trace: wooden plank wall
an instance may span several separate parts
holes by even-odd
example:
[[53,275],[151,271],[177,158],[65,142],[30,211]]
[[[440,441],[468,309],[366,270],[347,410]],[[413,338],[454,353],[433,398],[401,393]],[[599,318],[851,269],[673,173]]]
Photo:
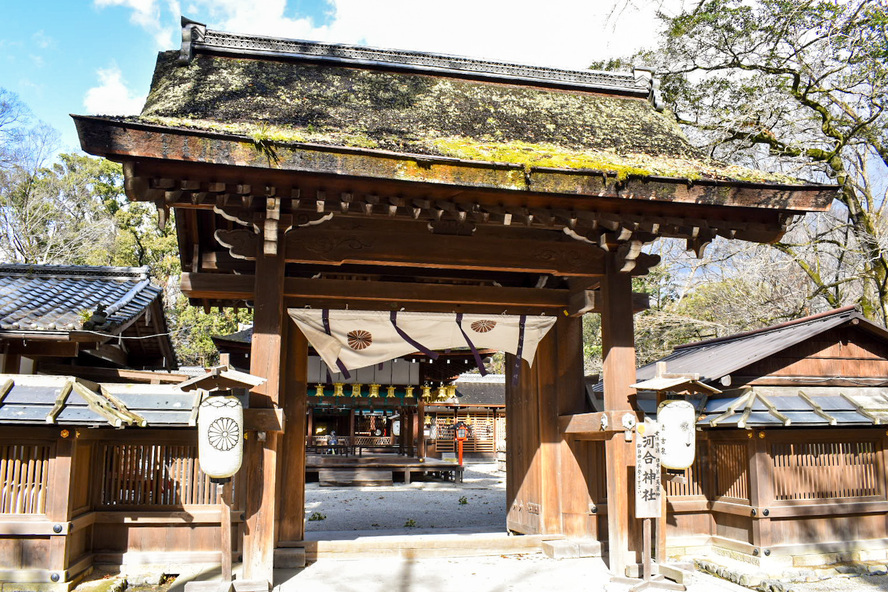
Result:
[[842,377],[879,378],[888,376],[888,344],[853,326],[847,326],[831,330],[766,358],[738,372],[738,374],[761,377],[760,381],[767,382],[768,377],[783,378],[791,376],[812,377]]
[[515,356],[506,353],[506,415],[509,434],[507,440],[507,473],[506,477],[507,513],[507,529],[524,534],[541,534],[541,525],[539,515],[539,506],[542,499],[541,483],[542,477],[538,453],[539,432],[538,391],[532,369],[528,368],[525,362],[521,362],[522,368],[518,381],[513,378]]
[[667,483],[668,511],[667,534],[670,546],[682,546],[693,540],[701,544],[711,542],[745,553],[767,550],[775,555],[805,554],[840,548],[854,548],[864,541],[883,546],[888,545],[888,535],[885,463],[886,433],[880,426],[853,430],[837,429],[708,430],[698,434],[697,455],[694,466],[686,472],[686,483]]

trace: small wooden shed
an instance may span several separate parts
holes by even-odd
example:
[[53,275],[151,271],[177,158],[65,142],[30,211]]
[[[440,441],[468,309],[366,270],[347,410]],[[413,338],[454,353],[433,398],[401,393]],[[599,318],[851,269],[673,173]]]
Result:
[[461,421],[469,427],[468,438],[464,444],[464,452],[468,458],[494,458],[499,447],[504,447],[506,438],[506,402],[505,391],[506,377],[502,374],[491,374],[484,376],[477,374],[463,374],[453,384],[453,389],[448,392],[448,397],[438,401],[426,408],[429,443],[428,454],[440,457],[447,454],[455,454],[454,426]]
[[97,563],[117,565],[136,563],[219,563],[218,533],[220,520],[215,485],[200,471],[197,460],[196,395],[169,384],[100,384],[70,376],[2,375],[0,382],[0,580],[32,590],[36,584],[69,590],[83,573]]
[[[671,553],[712,546],[743,554],[750,559],[800,565],[814,565],[846,560],[885,560],[888,547],[888,477],[885,470],[888,421],[888,332],[849,307],[746,333],[681,346],[662,360],[668,373],[697,373],[702,381],[722,390],[721,394],[692,398],[699,412],[696,460],[684,483],[667,482],[668,508],[666,543]],[[636,405],[647,414],[656,413],[653,393],[640,391]],[[639,381],[655,377],[656,362],[638,369]]]

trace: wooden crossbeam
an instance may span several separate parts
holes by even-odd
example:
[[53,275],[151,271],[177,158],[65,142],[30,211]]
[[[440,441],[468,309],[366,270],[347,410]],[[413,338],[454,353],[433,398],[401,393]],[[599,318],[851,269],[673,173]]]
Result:
[[[400,282],[286,278],[284,285],[284,295],[295,306],[309,305],[318,307],[341,308],[347,307],[371,309],[380,307],[384,310],[398,310],[433,311],[476,310],[487,312],[494,310],[507,311],[511,314],[539,314],[548,311],[552,314],[563,314],[569,303],[569,290],[435,284],[414,284]],[[181,289],[189,298],[222,301],[254,300],[254,275],[227,275],[186,272],[181,275]]]
[[71,380],[68,380],[64,385],[60,391],[53,406],[47,414],[45,418],[46,423],[55,423],[59,414],[64,407],[71,392],[72,392],[73,384]]
[[0,385],[0,404],[2,404],[5,398],[11,391],[14,385],[14,379],[8,378],[3,381]]
[[[321,226],[297,229],[287,235],[284,247],[286,260],[291,263],[335,265],[354,264],[424,268],[481,270],[555,275],[567,277],[598,277],[604,272],[603,253],[597,246],[562,239],[556,234],[554,240],[511,240],[497,237],[449,235],[445,238],[427,232],[405,231],[397,225],[381,226],[379,230],[352,230],[346,235],[336,226],[327,227]],[[258,237],[246,230],[217,230],[215,236],[218,242],[228,248],[232,258],[255,261],[258,251]],[[649,262],[649,257],[642,260]]]
[[855,407],[855,409],[858,413],[871,420],[874,425],[880,425],[881,421],[880,417],[869,411],[862,405],[855,401],[850,397],[844,393],[840,393],[841,397]]
[[[583,290],[571,294],[568,310],[568,316],[581,316],[588,313],[600,313],[604,312],[600,290]],[[650,308],[650,295],[646,293],[632,293],[632,309],[634,314],[641,312]]]

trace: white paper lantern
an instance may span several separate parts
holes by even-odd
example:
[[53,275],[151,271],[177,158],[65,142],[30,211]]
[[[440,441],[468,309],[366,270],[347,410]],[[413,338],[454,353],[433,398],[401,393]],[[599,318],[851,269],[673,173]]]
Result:
[[208,396],[200,405],[198,421],[199,447],[198,451],[201,470],[210,477],[219,479],[231,477],[240,469],[243,455],[243,409],[239,400],[233,396],[217,396]]
[[695,432],[696,412],[692,404],[684,400],[668,400],[660,404],[657,413],[657,421],[660,427],[661,455],[661,464],[664,468],[676,470],[688,469],[693,463],[695,455]]

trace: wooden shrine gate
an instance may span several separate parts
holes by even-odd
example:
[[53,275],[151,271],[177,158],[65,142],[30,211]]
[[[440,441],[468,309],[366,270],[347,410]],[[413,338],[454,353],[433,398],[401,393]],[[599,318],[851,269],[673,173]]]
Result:
[[[254,306],[251,372],[268,380],[251,395],[250,407],[284,410],[284,430],[248,433],[242,474],[246,482],[245,572],[248,578],[271,581],[275,545],[298,545],[303,537],[307,341],[285,314],[288,308],[555,315],[558,322],[539,346],[534,364],[507,381],[509,527],[514,531],[597,538],[606,531],[613,573],[638,560],[630,537],[629,488],[632,459],[619,422],[632,406],[635,371],[633,311],[644,308],[643,297],[632,297],[631,280],[659,262],[641,248],[660,236],[680,238],[699,253],[715,235],[763,242],[779,239],[795,213],[828,208],[836,189],[719,165],[693,152],[673,121],[656,111],[658,96],[650,75],[561,71],[410,52],[396,52],[228,34],[185,21],[182,52],[161,52],[147,104],[138,119],[75,116],[83,150],[122,163],[129,198],[156,204],[162,223],[174,210],[182,268],[181,288],[194,304],[223,307]],[[602,314],[605,413],[592,413],[583,390],[581,316],[587,313]]]

